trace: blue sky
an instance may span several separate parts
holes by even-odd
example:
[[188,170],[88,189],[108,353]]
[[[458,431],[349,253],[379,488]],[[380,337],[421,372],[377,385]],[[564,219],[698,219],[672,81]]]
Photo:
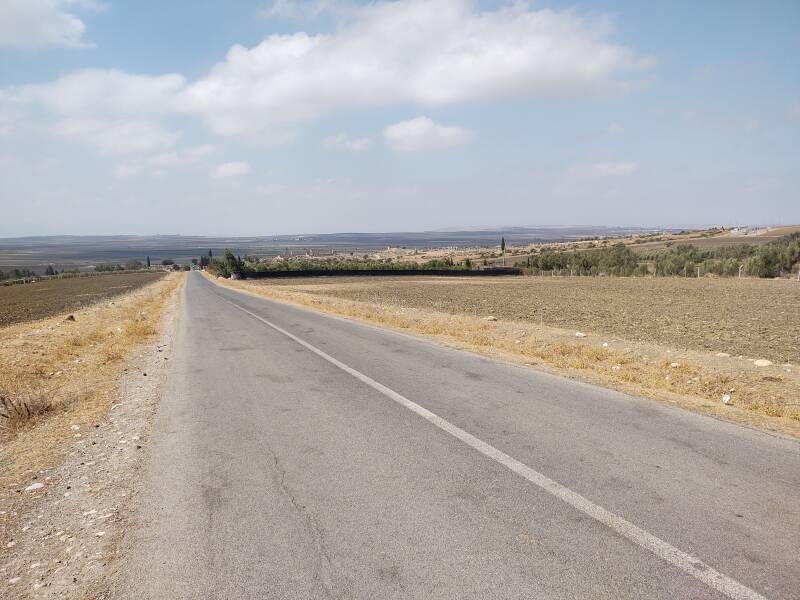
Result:
[[479,2],[443,0],[358,3],[333,1],[169,2],[94,0],[0,0],[0,236],[43,234],[166,233],[244,235],[301,232],[420,230],[456,226],[764,224],[800,222],[800,2]]

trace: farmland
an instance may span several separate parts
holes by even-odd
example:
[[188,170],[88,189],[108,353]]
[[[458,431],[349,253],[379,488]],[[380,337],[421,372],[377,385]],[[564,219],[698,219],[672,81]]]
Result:
[[307,293],[400,307],[424,309],[481,317],[492,315],[502,320],[525,322],[569,329],[585,330],[635,341],[646,341],[674,347],[739,354],[756,358],[765,357],[775,361],[800,362],[800,285],[794,281],[743,279],[625,278],[537,278],[505,278],[497,281],[459,279],[367,280],[362,279],[277,282],[269,285],[290,285]]
[[0,327],[7,326],[16,323],[48,317],[62,312],[75,310],[97,302],[111,298],[136,289],[160,279],[165,273],[151,273],[112,274],[93,277],[54,279],[25,284],[0,287]]

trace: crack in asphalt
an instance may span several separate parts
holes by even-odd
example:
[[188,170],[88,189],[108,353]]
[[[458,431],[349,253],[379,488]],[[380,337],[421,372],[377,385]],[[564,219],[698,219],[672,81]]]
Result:
[[305,524],[314,542],[318,563],[315,578],[327,598],[340,598],[339,594],[334,591],[332,577],[333,570],[331,558],[325,544],[323,531],[311,513],[300,503],[291,489],[286,483],[286,471],[281,464],[276,453],[269,448],[269,452],[272,457],[274,469],[278,476],[277,483],[281,492],[287,499]]

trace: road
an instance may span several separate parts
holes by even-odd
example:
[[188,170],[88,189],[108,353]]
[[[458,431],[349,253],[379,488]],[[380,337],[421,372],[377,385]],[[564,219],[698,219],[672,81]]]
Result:
[[238,293],[190,273],[185,288],[172,374],[155,426],[141,509],[125,567],[124,598],[747,598],[800,598],[800,443],[672,407],[441,346],[426,340]]

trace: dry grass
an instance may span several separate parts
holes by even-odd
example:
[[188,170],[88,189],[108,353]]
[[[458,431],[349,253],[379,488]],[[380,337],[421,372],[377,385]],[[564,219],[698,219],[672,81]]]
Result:
[[123,360],[131,356],[139,347],[157,334],[167,301],[177,293],[184,280],[183,274],[174,274],[108,302],[96,304],[73,313],[75,321],[65,320],[66,314],[33,323],[23,323],[0,329],[0,391],[3,428],[0,432],[0,463],[4,464],[0,477],[0,501],[15,493],[27,474],[59,463],[69,439],[73,437],[72,425],[89,426],[101,419],[108,409]]
[[[531,364],[635,394],[676,403],[688,408],[800,437],[799,374],[795,367],[776,366],[759,369],[746,359],[719,356],[701,349],[676,349],[655,340],[632,340],[608,333],[609,322],[603,322],[604,333],[584,327],[587,338],[575,339],[575,330],[547,326],[547,322],[533,323],[529,320],[510,320],[486,321],[476,315],[448,310],[463,303],[450,284],[441,280],[425,289],[432,290],[418,306],[410,305],[408,293],[388,298],[389,293],[384,286],[413,287],[414,281],[389,282],[360,279],[356,282],[343,284],[340,280],[292,282],[221,282],[228,286],[273,299],[301,305],[398,329],[431,336],[454,345],[527,364]],[[732,395],[733,405],[726,405],[720,401],[724,393]],[[502,282],[489,281],[476,286],[503,286]],[[520,298],[506,295],[504,299],[512,304]],[[348,285],[357,289],[358,300],[343,296],[356,294]],[[636,307],[631,298],[630,310],[635,313]],[[494,296],[484,288],[482,296]]]

